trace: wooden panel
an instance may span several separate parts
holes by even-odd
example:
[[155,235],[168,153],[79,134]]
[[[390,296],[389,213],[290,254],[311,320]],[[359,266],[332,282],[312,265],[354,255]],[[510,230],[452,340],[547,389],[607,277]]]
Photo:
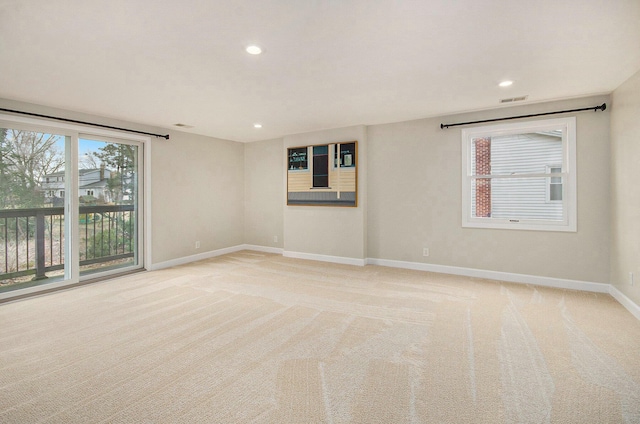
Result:
[[[356,191],[356,176],[355,169],[341,169],[339,173],[334,170],[330,172],[330,191]],[[312,174],[309,172],[288,172],[288,191],[292,192],[311,191],[312,183]]]
[[288,192],[296,191],[294,192],[303,191],[309,191],[312,186],[312,176],[311,172],[288,172]]
[[339,172],[336,170],[332,170],[330,173],[330,185],[334,191],[356,191],[356,173],[355,168],[341,168]]

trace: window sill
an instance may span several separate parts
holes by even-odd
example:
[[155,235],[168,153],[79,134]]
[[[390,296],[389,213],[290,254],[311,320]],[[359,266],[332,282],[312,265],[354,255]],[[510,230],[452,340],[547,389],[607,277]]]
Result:
[[503,229],[514,230],[537,231],[568,232],[578,232],[575,224],[560,222],[545,222],[545,223],[528,220],[514,220],[510,221],[506,220],[493,221],[477,220],[469,220],[462,223],[462,228],[491,229]]

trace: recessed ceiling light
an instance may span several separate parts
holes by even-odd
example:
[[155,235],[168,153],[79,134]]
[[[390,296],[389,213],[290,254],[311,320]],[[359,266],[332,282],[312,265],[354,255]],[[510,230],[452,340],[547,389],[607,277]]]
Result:
[[186,124],[181,123],[178,123],[174,124],[174,126],[184,128],[194,128],[193,126]]
[[262,124],[258,123],[255,123],[254,126],[254,128],[262,128]]
[[257,55],[262,53],[262,49],[258,46],[256,45],[251,45],[246,48],[247,53],[254,55]]
[[513,81],[507,80],[500,82],[499,85],[501,87],[507,87],[513,84]]

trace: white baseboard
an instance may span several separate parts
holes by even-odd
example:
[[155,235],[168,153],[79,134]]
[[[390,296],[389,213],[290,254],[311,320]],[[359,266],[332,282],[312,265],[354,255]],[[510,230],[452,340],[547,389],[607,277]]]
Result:
[[210,258],[240,251],[245,250],[243,245],[234,246],[205,252],[194,255],[178,258],[153,264],[148,269],[152,271],[172,267]]
[[617,289],[614,285],[610,285],[610,289],[609,293],[622,305],[633,315],[640,321],[640,306],[638,305],[630,299],[623,293]]
[[361,259],[355,258],[324,255],[299,252],[284,251],[282,256],[292,258],[318,261],[335,263],[342,264],[359,266],[363,266],[367,263],[365,259]]
[[245,245],[242,245],[243,250],[250,250],[262,252],[266,253],[283,254],[283,249],[281,248],[265,246],[247,244],[243,244]]
[[250,250],[268,253],[281,254],[285,257],[359,266],[363,266],[367,264],[398,268],[465,276],[536,285],[601,293],[609,293],[617,299],[624,298],[627,303],[635,304],[623,294],[616,289],[613,293],[610,284],[529,275],[451,266],[373,258],[364,259],[288,251],[279,248],[246,244],[234,246],[153,264],[149,270],[156,270],[184,264],[236,252],[243,250]]
[[371,258],[367,258],[368,264],[440,273],[482,278],[503,281],[559,288],[601,293],[609,293],[609,284],[581,281],[538,276],[468,268],[421,263],[401,261]]
[[172,267],[219,256],[244,250],[250,250],[268,253],[283,254],[283,249],[279,248],[264,246],[244,244],[234,246],[201,253],[184,257],[174,259],[153,264],[148,269],[152,271]]
[[610,284],[547,277],[451,266],[373,258],[362,259],[297,252],[285,251],[281,248],[246,244],[234,246],[153,264],[147,269],[158,270],[240,251],[245,250],[250,250],[268,253],[281,254],[285,257],[359,266],[363,266],[367,264],[406,269],[481,278],[510,282],[599,293],[608,293],[613,297],[633,315],[640,320],[640,307],[614,286]]

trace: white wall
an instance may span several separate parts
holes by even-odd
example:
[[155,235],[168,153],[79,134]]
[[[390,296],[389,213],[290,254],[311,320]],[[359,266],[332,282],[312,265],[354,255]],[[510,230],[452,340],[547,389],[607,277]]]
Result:
[[[608,101],[608,96],[594,97],[554,102],[383,125],[369,126],[367,130],[368,149],[368,257],[460,267],[604,283],[609,279],[609,127],[610,111],[574,113],[577,119],[578,227],[577,233],[461,228],[461,128],[440,129],[440,123],[451,123],[595,106]],[[423,246],[430,249],[430,257],[422,256]]]
[[[285,165],[282,138],[262,142],[248,143],[244,144],[245,182],[244,243],[252,245],[280,248],[284,247],[283,236],[283,213],[285,201],[285,194],[282,188],[282,177]],[[276,236],[278,241],[273,241]]]
[[[614,91],[612,96],[611,121],[611,177],[612,181],[611,202],[612,213],[611,228],[611,270],[610,281],[614,286],[637,304],[640,305],[640,71]],[[629,275],[632,271],[635,283],[631,286]]]
[[356,140],[358,144],[358,153],[357,164],[358,180],[357,207],[295,206],[284,206],[284,246],[285,254],[308,254],[330,256],[363,261],[366,257],[366,219],[367,197],[365,181],[367,173],[367,141],[366,128],[362,126],[350,127],[288,136],[284,137],[284,145],[280,153],[282,158],[281,173],[282,194],[286,196],[286,182],[285,161],[287,148],[313,145],[326,144]]
[[[154,142],[152,150],[152,242],[153,264],[243,244],[244,235],[244,147],[239,143],[184,133],[170,132],[171,139],[167,141],[162,140]],[[200,241],[200,249],[195,248],[195,241]]]

